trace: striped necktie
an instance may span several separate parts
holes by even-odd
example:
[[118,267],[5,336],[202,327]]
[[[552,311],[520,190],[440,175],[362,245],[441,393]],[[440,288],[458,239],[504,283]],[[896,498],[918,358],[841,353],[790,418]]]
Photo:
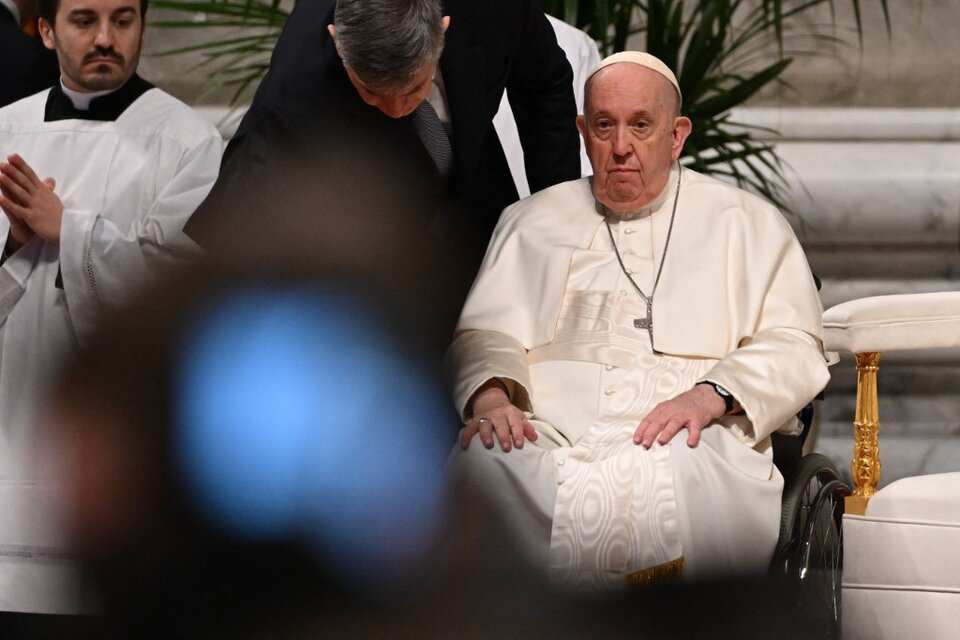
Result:
[[424,99],[413,113],[415,127],[419,137],[436,165],[441,176],[445,179],[449,178],[452,170],[453,160],[453,152],[450,140],[436,112],[428,100]]

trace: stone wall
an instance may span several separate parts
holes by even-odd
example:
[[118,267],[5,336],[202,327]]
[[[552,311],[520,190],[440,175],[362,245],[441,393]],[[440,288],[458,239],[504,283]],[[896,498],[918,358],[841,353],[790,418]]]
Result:
[[[840,107],[952,108],[960,106],[960,58],[950,53],[956,50],[955,37],[960,25],[960,3],[955,0],[889,0],[892,31],[888,34],[878,0],[861,1],[864,29],[863,45],[861,50],[854,28],[855,22],[849,0],[836,0],[836,27],[819,28],[821,32],[838,36],[844,44],[836,44],[799,37],[788,40],[791,49],[808,53],[797,55],[784,77],[791,86],[771,88],[757,97],[750,106],[807,107],[821,106]],[[806,16],[809,26],[831,24],[830,10],[824,7]]]
[[[821,294],[826,307],[851,299],[874,295],[960,289],[960,109],[758,109],[744,109],[734,115],[737,120],[778,129],[782,135],[775,143],[788,168],[789,196],[796,214],[789,218],[803,243],[813,270],[824,280]],[[884,467],[882,484],[909,475],[960,470],[960,353],[959,349],[945,352],[902,352],[883,355],[878,380],[880,391],[881,451]],[[820,410],[820,433],[815,445],[846,471],[853,451],[852,425],[855,403],[856,373],[852,356],[846,356],[835,367]]]
[[[771,87],[756,97],[750,106],[779,107],[860,107],[943,108],[960,107],[960,56],[952,55],[956,48],[954,39],[960,28],[960,3],[956,0],[890,0],[892,35],[888,35],[878,0],[861,0],[864,26],[863,48],[858,44],[850,0],[835,0],[836,12],[835,24],[827,7],[805,14],[805,22],[790,31],[787,38],[788,51],[797,53],[794,62],[784,75],[789,87]],[[142,65],[143,75],[191,103],[199,100],[203,104],[224,104],[229,91],[212,91],[208,67],[190,70],[203,58],[197,54],[159,58],[154,56],[159,52],[200,43],[218,33],[211,30],[176,30],[152,28],[148,31],[146,53]],[[151,9],[148,20],[191,19],[200,20],[202,16]],[[803,36],[812,29],[837,38],[843,43],[832,43]],[[770,59],[760,54],[759,61]]]

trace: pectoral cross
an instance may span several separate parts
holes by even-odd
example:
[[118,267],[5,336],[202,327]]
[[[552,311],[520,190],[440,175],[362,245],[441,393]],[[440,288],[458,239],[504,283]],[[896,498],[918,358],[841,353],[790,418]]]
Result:
[[646,299],[646,318],[636,318],[633,323],[636,328],[641,329],[646,329],[650,334],[652,340],[652,329],[653,325],[652,316],[652,297]]
[[653,296],[645,298],[646,306],[646,313],[644,318],[636,318],[633,322],[635,328],[642,329],[646,329],[649,335],[651,345],[651,349],[654,355],[662,355],[663,354],[654,347],[653,334],[652,306],[653,302]]

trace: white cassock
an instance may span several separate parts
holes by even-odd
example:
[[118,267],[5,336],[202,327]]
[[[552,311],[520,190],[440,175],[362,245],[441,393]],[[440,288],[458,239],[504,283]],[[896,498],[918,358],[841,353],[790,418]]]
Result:
[[[196,252],[196,246],[181,232],[186,221],[207,194],[216,178],[223,144],[217,130],[185,105],[154,87],[141,95],[114,121],[62,120],[44,123],[47,90],[0,110],[0,156],[18,152],[41,178],[53,177],[64,208],[59,247],[35,237],[6,260],[0,268],[0,610],[60,613],[76,612],[77,603],[67,577],[72,573],[63,556],[64,543],[57,517],[55,484],[50,482],[42,447],[45,394],[58,366],[95,327],[101,310],[119,303],[163,264],[182,260]],[[9,226],[7,216],[0,216],[0,239],[5,247]]]
[[[540,438],[508,453],[485,449],[476,437],[467,451],[452,454],[452,468],[480,490],[488,491],[513,524],[518,541],[561,582],[581,588],[622,589],[627,575],[683,557],[685,578],[742,575],[766,570],[778,536],[782,478],[773,465],[769,435],[775,431],[797,432],[796,413],[824,387],[829,377],[821,346],[819,297],[801,247],[781,214],[762,199],[684,168],[675,222],[653,308],[654,353],[647,330],[634,327],[633,320],[645,317],[645,305],[620,268],[587,179],[557,185],[509,207],[502,216],[462,314],[447,360],[457,406],[465,416],[468,400],[487,379],[500,378],[513,388],[512,401],[529,414]],[[699,447],[688,448],[684,430],[667,445],[646,449],[631,443],[637,424],[657,403],[674,397],[701,380],[711,380],[731,391],[745,413],[726,417],[704,430]],[[610,225],[627,269],[645,293],[650,293],[669,229],[677,176],[675,168],[662,195],[635,219]]]

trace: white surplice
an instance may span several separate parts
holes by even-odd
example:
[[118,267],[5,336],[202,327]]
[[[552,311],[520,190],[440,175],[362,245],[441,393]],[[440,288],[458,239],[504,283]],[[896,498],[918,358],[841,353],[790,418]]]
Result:
[[[686,576],[694,578],[762,571],[767,566],[778,532],[782,479],[772,464],[769,434],[796,429],[795,413],[825,385],[828,376],[820,342],[820,302],[801,248],[778,211],[752,195],[685,169],[675,224],[653,310],[655,355],[647,331],[633,326],[633,319],[645,317],[645,306],[619,266],[587,179],[558,185],[506,209],[464,309],[448,359],[457,406],[465,413],[467,401],[482,383],[493,377],[511,381],[514,403],[529,412],[541,439],[509,453],[484,449],[476,440],[466,452],[453,455],[453,468],[489,492],[514,524],[519,542],[560,581],[583,588],[622,588],[626,575],[683,556]],[[719,383],[737,396],[746,413],[724,418],[703,432],[702,444],[692,449],[685,445],[685,430],[670,444],[646,450],[631,443],[636,425],[657,403],[675,396],[704,378]],[[643,291],[650,293],[669,229],[677,173],[675,169],[663,194],[636,219],[611,225],[626,267]]]
[[[223,142],[216,129],[179,101],[154,87],[141,95],[115,121],[63,120],[44,122],[47,90],[0,110],[0,156],[18,152],[41,178],[53,177],[64,209],[59,246],[34,238],[6,259],[0,270],[0,610],[65,613],[77,610],[66,576],[70,569],[64,558],[61,527],[57,524],[56,487],[50,482],[42,452],[44,397],[56,369],[95,327],[104,308],[119,304],[164,264],[178,262],[194,254],[197,247],[182,233],[183,225],[210,190],[218,171]],[[7,217],[0,214],[0,239],[5,247],[9,229]]]

